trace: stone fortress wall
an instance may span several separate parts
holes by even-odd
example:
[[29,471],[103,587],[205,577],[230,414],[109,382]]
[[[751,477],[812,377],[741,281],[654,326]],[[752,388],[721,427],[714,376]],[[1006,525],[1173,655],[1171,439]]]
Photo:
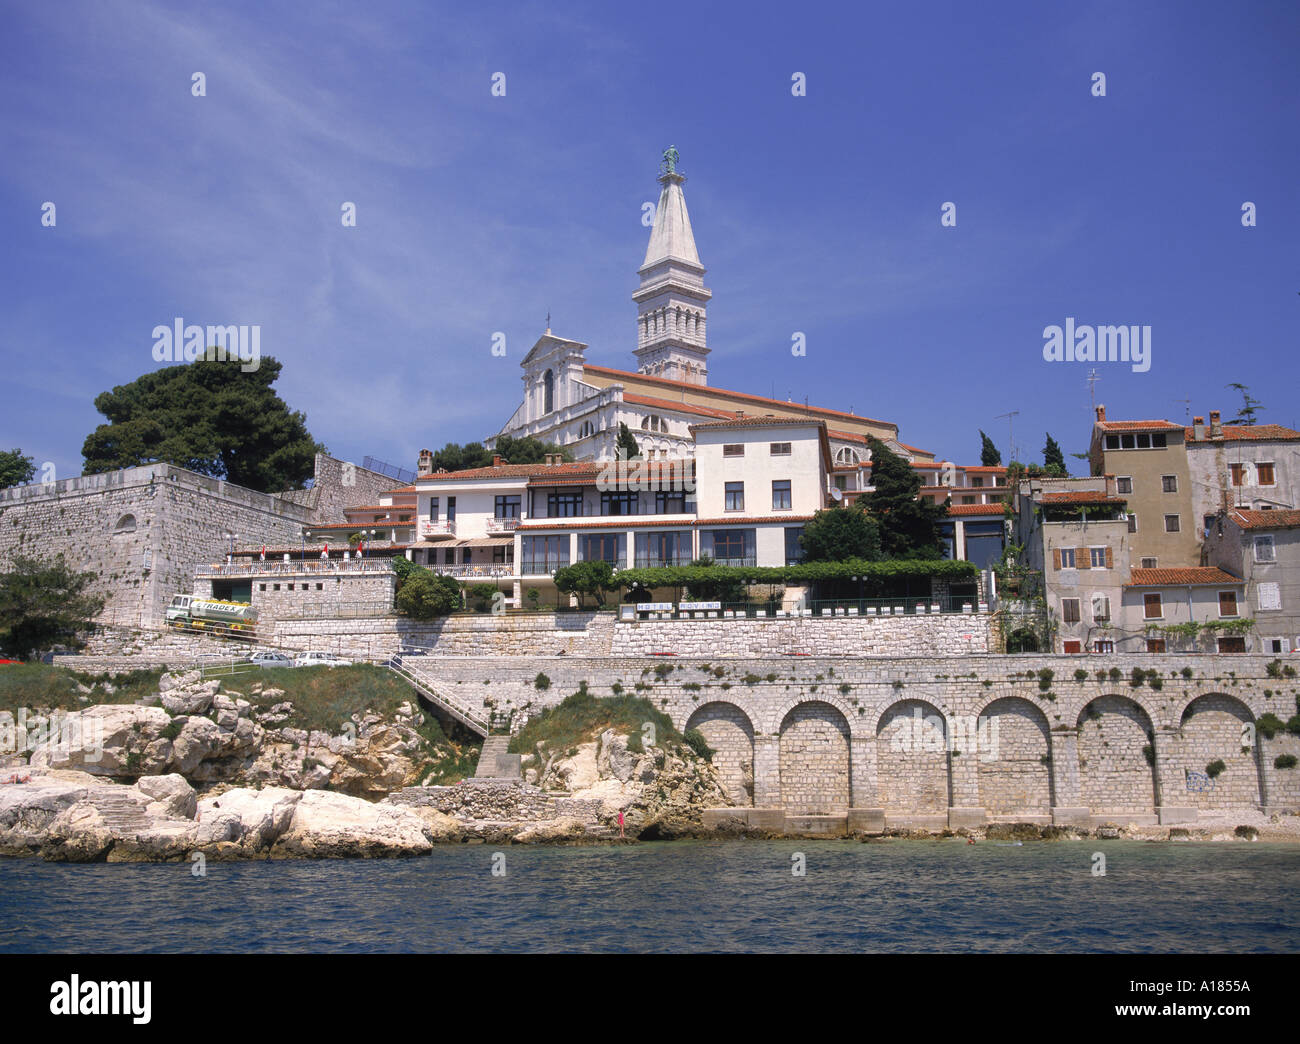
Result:
[[[302,526],[343,520],[340,504],[377,499],[379,492],[395,485],[393,479],[317,454],[314,488],[284,496],[264,494],[167,464],[155,464],[0,490],[0,569],[14,552],[44,557],[62,553],[74,568],[96,572],[98,579],[91,589],[107,598],[101,624],[150,628],[160,622],[173,594],[192,592],[196,565],[224,560],[230,544],[225,533],[234,533],[236,545],[299,545]],[[346,478],[353,482],[346,489],[338,484]]]

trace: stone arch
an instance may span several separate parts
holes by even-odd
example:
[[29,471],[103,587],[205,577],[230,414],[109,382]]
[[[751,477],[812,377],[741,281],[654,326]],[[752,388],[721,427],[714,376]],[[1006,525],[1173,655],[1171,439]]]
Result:
[[971,750],[966,749],[970,744],[963,741],[963,756],[976,756],[980,804],[991,815],[1005,815],[1014,813],[1049,814],[1053,803],[1050,761],[1050,725],[1041,708],[1023,697],[1005,697],[992,700],[978,713],[976,742]]
[[135,532],[137,525],[137,520],[135,515],[131,513],[126,513],[119,517],[113,528],[113,535],[117,535]]
[[799,703],[784,716],[779,733],[779,760],[781,804],[785,811],[796,814],[844,814],[850,806],[850,734],[848,721],[839,709],[827,702],[814,700]]
[[881,716],[876,729],[877,767],[877,787],[880,804],[888,812],[945,813],[950,804],[948,741],[948,721],[931,702],[908,698],[890,705]]
[[1151,717],[1139,703],[1127,696],[1111,694],[1097,697],[1084,705],[1077,718],[1080,801],[1095,814],[1152,813],[1155,806],[1155,783],[1153,727]]
[[698,729],[704,736],[710,748],[714,749],[713,763],[718,769],[724,790],[735,805],[752,806],[754,785],[754,730],[751,720],[741,708],[730,702],[714,701],[700,706],[691,713],[685,724],[685,729]]
[[[1206,693],[1190,701],[1183,710],[1177,735],[1170,751],[1161,751],[1161,757],[1169,757],[1174,771],[1167,776],[1178,789],[1177,795],[1163,795],[1164,802],[1173,805],[1189,804],[1200,809],[1248,809],[1261,807],[1263,789],[1259,738],[1253,734],[1254,714],[1240,699],[1221,693]],[[1205,767],[1220,759],[1226,767],[1217,777],[1209,778]],[[1253,740],[1247,748],[1243,741],[1243,731]]]

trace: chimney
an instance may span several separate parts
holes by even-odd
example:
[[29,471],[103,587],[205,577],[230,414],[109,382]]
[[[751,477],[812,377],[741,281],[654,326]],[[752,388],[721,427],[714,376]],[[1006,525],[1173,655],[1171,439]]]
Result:
[[494,454],[492,461],[492,467],[496,468],[502,466],[504,462],[502,458],[499,454]]
[[1106,411],[1104,405],[1098,405],[1096,408],[1096,421],[1100,423],[1106,421]]
[[1221,413],[1217,410],[1213,410],[1209,412],[1210,424],[1210,429],[1209,433],[1211,438],[1222,438],[1223,432],[1221,421]]
[[433,455],[431,451],[427,449],[422,449],[418,456],[418,475],[426,475],[432,472]]
[[1193,417],[1193,442],[1201,442],[1205,441],[1205,423],[1204,418],[1200,416]]

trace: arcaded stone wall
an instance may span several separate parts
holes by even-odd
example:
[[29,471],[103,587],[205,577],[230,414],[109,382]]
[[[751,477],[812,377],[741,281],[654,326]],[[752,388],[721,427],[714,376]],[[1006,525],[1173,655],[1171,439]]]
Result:
[[[1181,783],[1183,792],[1178,794],[1178,802],[1200,808],[1250,808],[1258,806],[1260,801],[1259,744],[1249,744],[1252,716],[1248,708],[1238,700],[1222,694],[1207,694],[1193,701],[1184,712],[1180,729],[1170,753],[1174,771],[1171,775],[1175,786]],[[1223,760],[1226,769],[1214,778],[1205,771],[1209,764]]]
[[731,703],[711,702],[694,710],[686,722],[686,729],[698,729],[704,736],[709,747],[714,751],[713,764],[718,768],[721,784],[735,806],[753,806],[753,784],[754,740],[752,723],[740,708]]
[[786,716],[780,729],[780,791],[782,807],[791,814],[843,814],[851,805],[849,778],[849,727],[843,714],[836,708],[819,700],[797,704]]
[[1152,743],[1152,723],[1146,711],[1124,696],[1104,695],[1088,703],[1078,717],[1078,752],[1081,802],[1096,812],[1112,813],[1129,812],[1150,812],[1155,806],[1155,770],[1142,749]]
[[949,806],[949,747],[946,723],[937,707],[921,700],[902,699],[888,707],[880,716],[876,744],[878,797],[882,807],[895,811],[928,814],[945,812]]
[[1052,807],[1050,757],[1051,744],[1047,719],[1042,711],[1023,698],[1006,698],[997,700],[984,709],[982,717],[989,719],[980,737],[987,737],[990,750],[978,749],[972,752],[977,758],[980,804],[991,815],[1007,815],[1019,813],[1049,814]]

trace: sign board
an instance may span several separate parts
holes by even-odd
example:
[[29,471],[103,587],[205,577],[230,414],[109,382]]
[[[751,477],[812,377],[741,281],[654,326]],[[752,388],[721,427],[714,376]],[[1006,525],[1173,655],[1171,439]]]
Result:
[[637,603],[635,607],[637,611],[648,612],[671,612],[673,609],[673,603],[669,602],[644,602],[642,603]]
[[720,601],[704,601],[700,602],[680,602],[678,607],[680,611],[720,610],[722,606]]

